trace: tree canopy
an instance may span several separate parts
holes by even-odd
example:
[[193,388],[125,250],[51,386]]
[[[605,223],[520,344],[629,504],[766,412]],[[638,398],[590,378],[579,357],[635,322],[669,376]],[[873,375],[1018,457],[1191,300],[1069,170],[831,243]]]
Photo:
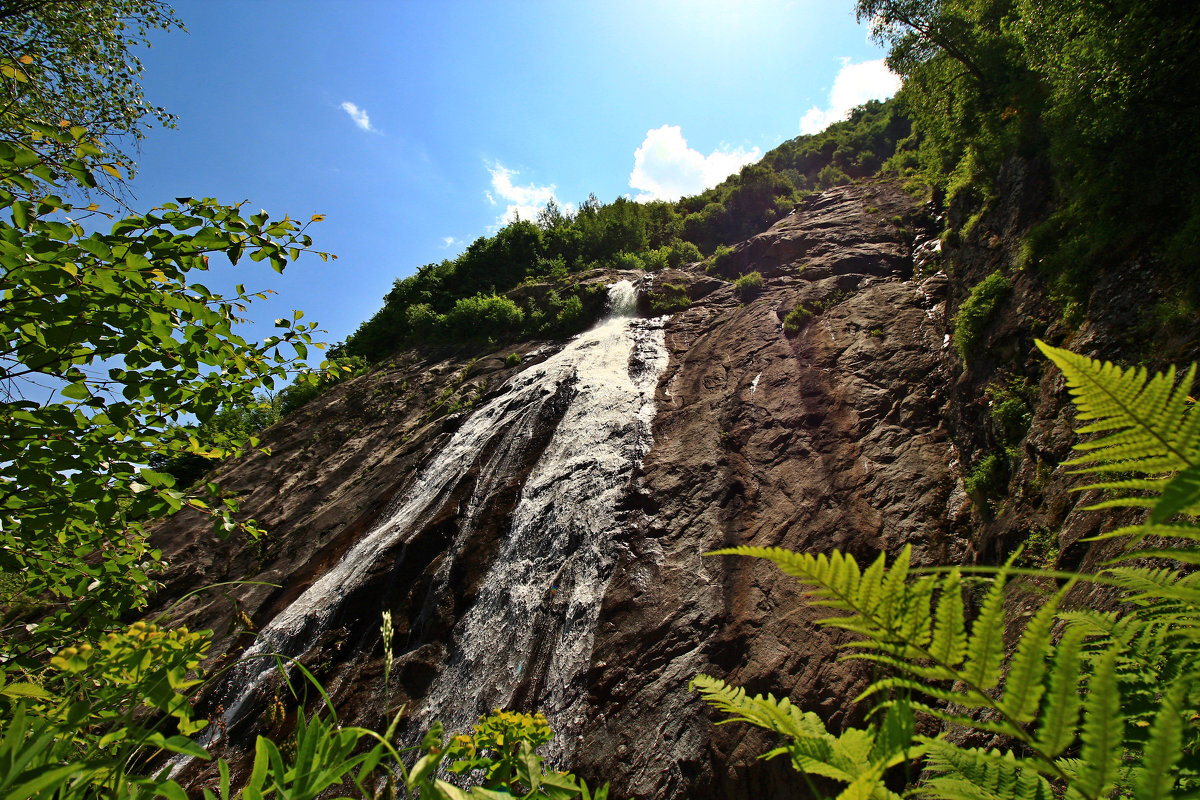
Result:
[[[164,108],[148,103],[140,83],[143,68],[136,49],[148,45],[151,32],[184,28],[171,7],[160,0],[17,0],[0,4],[0,55],[6,62],[0,66],[0,98],[7,109],[0,123],[0,135],[10,140],[22,140],[28,122],[84,127],[125,170],[116,180],[131,172],[137,143],[153,125],[173,126],[174,118]],[[54,147],[54,140],[44,140],[36,147]],[[110,164],[107,170],[121,170]]]

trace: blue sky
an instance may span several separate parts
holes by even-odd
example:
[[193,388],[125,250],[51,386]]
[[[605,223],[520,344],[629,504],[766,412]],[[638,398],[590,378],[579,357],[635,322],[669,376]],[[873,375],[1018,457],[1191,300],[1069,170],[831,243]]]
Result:
[[327,341],[341,340],[378,309],[394,278],[458,253],[477,236],[489,234],[514,207],[528,213],[554,195],[560,204],[576,204],[593,191],[600,199],[666,197],[698,191],[783,141],[833,121],[846,106],[891,94],[897,83],[877,62],[883,54],[853,17],[853,3],[812,0],[652,0],[592,2],[277,2],[265,0],[175,0],[174,5],[189,31],[157,35],[154,48],[144,53],[146,98],[179,116],[177,130],[153,130],[142,146],[132,205],[142,209],[182,195],[209,196],[303,219],[320,212],[326,220],[310,228],[316,247],[339,255],[337,263],[304,257],[280,278],[250,261],[204,279],[216,291],[240,282],[279,293],[250,312],[259,323],[243,335],[266,336],[272,319],[298,307],[320,323]]

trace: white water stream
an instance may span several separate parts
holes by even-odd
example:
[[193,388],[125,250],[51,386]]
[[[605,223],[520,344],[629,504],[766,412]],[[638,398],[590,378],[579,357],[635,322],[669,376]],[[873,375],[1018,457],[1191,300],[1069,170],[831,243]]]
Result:
[[[271,678],[275,659],[260,657],[274,652],[298,657],[326,628],[348,594],[361,585],[380,556],[403,541],[485,451],[493,453],[480,468],[474,496],[462,506],[455,543],[448,542],[447,553],[461,552],[473,529],[472,520],[521,441],[528,439],[543,414],[559,414],[564,397],[567,407],[525,483],[509,525],[475,603],[456,623],[450,638],[449,659],[431,685],[418,719],[422,725],[440,718],[448,731],[467,730],[481,712],[508,705],[522,683],[535,685],[536,702],[558,733],[551,757],[560,763],[569,756],[573,738],[565,734],[581,723],[586,692],[581,680],[590,660],[595,625],[615,557],[614,535],[620,531],[617,504],[651,442],[655,387],[667,361],[661,320],[633,319],[637,289],[624,280],[609,288],[609,316],[547,359],[516,374],[495,397],[469,416],[441,449],[431,455],[398,504],[333,567],[263,628],[230,680],[224,715],[225,726],[233,725],[247,710],[246,704]],[[446,580],[454,566],[447,557],[433,583]]]

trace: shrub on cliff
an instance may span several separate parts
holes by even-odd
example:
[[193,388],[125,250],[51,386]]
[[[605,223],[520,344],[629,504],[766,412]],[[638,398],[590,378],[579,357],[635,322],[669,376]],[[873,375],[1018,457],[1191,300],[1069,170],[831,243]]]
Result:
[[754,296],[760,291],[763,284],[763,278],[760,272],[755,271],[739,276],[734,282],[736,291],[742,299],[747,299]]
[[508,298],[494,295],[477,295],[457,300],[453,308],[446,314],[442,327],[447,338],[467,339],[484,338],[507,339],[520,331],[524,321],[524,313],[518,305]]
[[990,275],[971,289],[969,295],[961,305],[954,318],[954,340],[959,356],[965,360],[974,349],[999,306],[1011,292],[1013,286],[1012,281],[1001,273],[997,272]]

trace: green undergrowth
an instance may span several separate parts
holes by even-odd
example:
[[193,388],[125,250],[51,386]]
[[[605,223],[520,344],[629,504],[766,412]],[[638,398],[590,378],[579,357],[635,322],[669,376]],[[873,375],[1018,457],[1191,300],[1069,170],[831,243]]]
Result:
[[987,277],[973,287],[954,317],[954,340],[957,351],[963,360],[967,360],[983,337],[987,326],[1000,306],[1012,291],[1013,282],[999,271]]
[[660,287],[648,293],[648,301],[650,313],[654,315],[668,314],[688,308],[691,302],[687,294],[686,287],[680,284],[664,283]]

